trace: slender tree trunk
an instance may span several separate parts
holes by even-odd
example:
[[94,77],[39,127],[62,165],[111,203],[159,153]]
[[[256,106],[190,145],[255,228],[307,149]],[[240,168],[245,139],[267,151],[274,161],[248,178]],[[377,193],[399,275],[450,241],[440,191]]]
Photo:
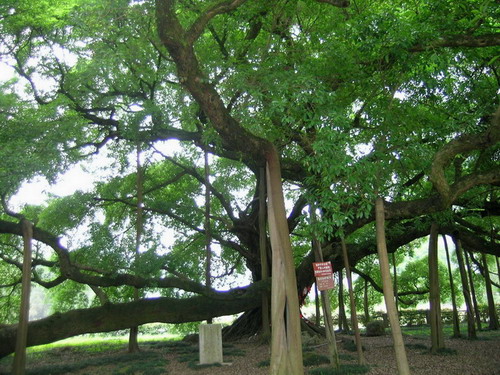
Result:
[[267,154],[267,173],[268,215],[271,244],[273,252],[272,263],[271,321],[272,329],[271,352],[271,360],[270,371],[272,375],[304,375],[300,325],[300,316],[296,278],[284,201],[283,191],[281,181],[281,173],[278,155],[273,146]]
[[15,350],[15,353],[13,363],[13,375],[25,375],[26,355],[26,350],[28,330],[29,314],[29,305],[31,285],[32,244],[33,232],[33,224],[29,221],[23,218],[21,221],[24,247],[23,256],[22,279],[21,302]]
[[318,290],[316,282],[314,285],[315,291],[315,309],[316,313],[315,322],[316,326],[320,326],[321,322],[320,303],[319,291]]
[[385,221],[384,204],[382,198],[378,196],[375,207],[376,225],[377,248],[379,259],[384,295],[388,317],[390,322],[398,371],[398,375],[408,375],[410,372],[404,343],[394,299],[394,293],[390,273],[385,234]]
[[454,243],[455,241],[457,259],[461,276],[462,288],[466,305],[467,314],[468,332],[468,339],[477,339],[474,320],[473,309],[467,276],[463,259],[461,242],[457,234],[453,236]]
[[343,271],[339,269],[338,274],[339,283],[338,285],[339,317],[339,330],[342,332],[349,333],[349,326],[347,322],[347,317],[345,309],[344,297],[343,276]]
[[363,300],[364,310],[364,321],[365,327],[370,320],[369,306],[368,295],[368,281],[366,280],[364,280],[364,296]]
[[348,283],[349,296],[350,300],[351,317],[351,321],[355,336],[358,358],[358,363],[365,366],[366,362],[363,352],[361,337],[359,329],[355,302],[352,284],[352,278],[349,261],[347,248],[344,237],[341,237],[341,244],[343,253],[344,265],[346,271],[346,275]]
[[453,325],[453,338],[461,338],[460,328],[460,324],[456,300],[454,280],[453,279],[450,257],[447,240],[445,235],[442,235],[443,240],[445,248],[447,263],[449,279],[451,293],[452,307],[453,313],[452,317]]
[[[259,243],[261,266],[261,278],[266,281],[269,277],[269,269],[267,253],[266,215],[266,192],[265,169],[260,167],[259,196]],[[265,339],[270,338],[271,334],[269,316],[269,297],[268,293],[263,293],[262,300],[262,326],[263,324],[262,334]]]
[[430,290],[429,294],[431,338],[431,353],[437,353],[440,349],[444,348],[444,342],[441,319],[440,296],[439,276],[438,269],[438,225],[432,222],[429,243],[428,255],[429,263],[429,276]]
[[[321,303],[323,310],[324,321],[326,334],[330,357],[330,364],[337,370],[340,366],[340,362],[333,324],[330,300],[327,291],[320,291],[321,299]],[[323,262],[324,260],[320,243],[318,239],[313,235],[312,245],[316,262]],[[315,206],[310,204],[310,212],[311,224],[315,225],[316,219]]]
[[473,274],[468,252],[464,249],[464,255],[465,263],[469,279],[470,285],[470,289],[474,311],[475,319],[477,327],[477,328],[480,332],[482,328],[481,325],[481,317],[478,304],[476,295],[475,290],[474,282],[473,278]]
[[482,253],[482,260],[484,272],[485,284],[487,296],[488,304],[488,308],[489,324],[488,328],[492,330],[497,330],[500,328],[494,298],[489,270],[487,262],[487,257],[485,253]]
[[[211,288],[211,261],[212,257],[211,244],[211,236],[210,213],[211,209],[210,194],[210,172],[208,156],[208,152],[205,150],[204,157],[204,166],[205,188],[205,216],[204,220],[206,261],[205,266],[205,274],[206,286],[209,291]],[[207,319],[207,324],[212,324],[213,320],[211,318]]]
[[497,280],[498,278],[497,282],[500,283],[500,263],[498,255],[496,258],[497,272]]
[[397,273],[397,269],[395,253],[393,252],[391,255],[393,267],[393,280],[394,294],[396,310],[398,313],[399,315],[399,309],[398,292]]
[[[137,143],[136,152],[136,187],[137,193],[136,216],[136,231],[135,252],[135,256],[138,257],[140,250],[140,245],[142,236],[143,224],[143,203],[144,199],[143,194],[143,188],[144,182],[143,169],[141,165],[140,154],[140,143]],[[138,340],[139,326],[135,326],[130,328],[129,334],[128,353],[135,353],[140,351]],[[134,287],[133,294],[134,300],[139,300],[139,290]]]

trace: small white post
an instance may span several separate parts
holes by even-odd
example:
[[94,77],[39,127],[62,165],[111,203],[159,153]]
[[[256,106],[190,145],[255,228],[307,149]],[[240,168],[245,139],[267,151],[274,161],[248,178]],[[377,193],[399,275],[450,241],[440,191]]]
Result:
[[206,364],[223,363],[222,338],[222,326],[219,324],[203,324],[199,326],[199,342],[200,360],[200,364]]

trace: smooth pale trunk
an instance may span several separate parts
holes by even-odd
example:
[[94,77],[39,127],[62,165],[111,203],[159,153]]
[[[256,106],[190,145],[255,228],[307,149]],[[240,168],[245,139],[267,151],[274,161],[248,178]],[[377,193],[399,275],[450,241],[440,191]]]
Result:
[[462,289],[466,306],[468,329],[468,339],[475,339],[477,338],[475,326],[474,322],[473,309],[468,281],[463,258],[462,251],[461,240],[457,237],[453,237],[456,247],[456,253],[461,279],[462,285]]
[[497,315],[492,286],[489,270],[487,262],[487,258],[486,254],[482,253],[482,260],[484,272],[485,284],[486,291],[488,304],[489,326],[488,328],[492,330],[498,330],[499,326],[498,315]]
[[[269,277],[269,269],[267,253],[266,215],[266,204],[265,200],[266,196],[266,183],[265,179],[266,175],[264,168],[260,168],[259,197],[259,243],[261,266],[261,278],[266,281]],[[263,293],[262,300],[262,332],[264,338],[268,339],[271,335],[269,317],[269,293]]]
[[29,314],[29,304],[31,284],[32,243],[33,231],[33,224],[26,219],[22,219],[21,223],[23,234],[24,250],[23,257],[22,280],[21,302],[19,320],[13,365],[13,375],[21,375],[25,374],[26,354]]
[[444,348],[444,342],[441,319],[440,296],[440,292],[438,270],[438,226],[436,223],[432,223],[429,241],[428,255],[429,263],[429,276],[430,290],[429,294],[431,337],[431,352],[435,353],[440,349]]
[[451,296],[453,313],[453,338],[461,338],[460,329],[460,325],[456,300],[455,289],[453,277],[452,272],[450,257],[447,240],[445,235],[442,235],[443,240],[445,247],[448,271],[449,280],[451,292]]
[[270,236],[272,249],[272,276],[271,309],[272,338],[271,343],[271,362],[270,371],[272,375],[304,375],[301,339],[299,307],[295,268],[293,260],[283,195],[280,166],[276,150],[272,148],[267,155],[267,180],[268,202],[268,215]]
[[375,209],[376,219],[376,226],[377,248],[379,259],[383,287],[384,297],[392,334],[397,366],[399,375],[409,375],[410,371],[398,316],[394,299],[394,292],[391,278],[386,244],[385,229],[385,221],[384,204],[382,198],[378,197],[376,201]]

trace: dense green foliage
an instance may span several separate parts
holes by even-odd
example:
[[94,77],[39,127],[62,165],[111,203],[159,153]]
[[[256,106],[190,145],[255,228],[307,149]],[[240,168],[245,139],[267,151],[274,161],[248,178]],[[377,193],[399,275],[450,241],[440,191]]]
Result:
[[[336,269],[342,268],[338,234],[346,234],[352,265],[371,278],[368,298],[371,310],[382,298],[371,286],[380,286],[372,222],[374,197],[381,195],[387,203],[389,251],[396,251],[400,274],[398,291],[409,293],[400,299],[412,307],[428,298],[426,294],[411,295],[426,288],[426,258],[412,259],[405,245],[428,234],[431,221],[437,220],[443,234],[461,234],[466,249],[499,256],[499,122],[492,116],[499,104],[499,9],[494,0],[430,1],[353,1],[345,8],[314,0],[247,0],[231,11],[215,10],[220,1],[175,1],[176,16],[187,31],[178,38],[192,37],[194,57],[189,61],[204,73],[193,88],[191,76],[184,76],[178,59],[167,51],[159,37],[155,8],[164,1],[94,0],[3,1],[0,7],[0,63],[12,68],[13,75],[0,84],[0,194],[4,205],[0,220],[0,314],[3,323],[16,322],[22,240],[5,227],[23,214],[40,230],[62,239],[60,248],[41,234],[37,237],[32,280],[50,289],[55,311],[62,311],[133,299],[133,287],[139,286],[143,298],[159,295],[180,298],[206,293],[204,272],[205,252],[203,151],[210,151],[212,267],[214,289],[228,289],[261,279],[258,237],[259,168],[264,166],[243,142],[228,139],[214,124],[219,119],[273,143],[279,151],[300,291],[312,284],[310,242],[312,232],[320,237],[326,258],[333,261]],[[89,172],[83,175],[80,189],[65,197],[52,197],[39,206],[12,205],[21,186],[38,176],[56,184],[68,169],[83,165]],[[203,99],[212,88],[225,107],[224,113],[208,113]],[[322,218],[312,227],[306,214],[308,202],[316,202]],[[440,268],[443,302],[450,300],[446,269]],[[139,246],[136,242],[138,205],[145,211]],[[357,305],[362,310],[364,277],[355,282]],[[144,200],[139,203],[137,173],[143,173]],[[66,255],[77,272],[67,272]],[[94,298],[99,289],[105,299]],[[135,164],[139,152],[141,171]]]

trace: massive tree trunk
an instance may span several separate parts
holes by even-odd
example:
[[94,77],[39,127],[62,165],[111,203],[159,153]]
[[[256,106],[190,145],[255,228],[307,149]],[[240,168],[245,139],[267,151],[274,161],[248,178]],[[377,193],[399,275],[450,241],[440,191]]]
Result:
[[437,353],[440,349],[444,348],[444,342],[441,317],[440,296],[439,276],[438,269],[438,225],[434,222],[431,226],[431,230],[429,240],[428,256],[429,262],[429,278],[430,290],[429,294],[431,337],[431,353]]
[[168,51],[177,68],[177,74],[181,82],[197,103],[221,138],[222,146],[228,151],[234,151],[247,161],[247,165],[260,166],[266,165],[270,238],[273,253],[272,270],[272,289],[271,302],[272,316],[271,373],[276,374],[303,374],[299,308],[296,279],[282,189],[279,156],[275,147],[268,141],[253,134],[247,130],[233,117],[213,85],[201,70],[194,48],[194,44],[212,18],[220,14],[229,12],[239,7],[245,1],[235,1],[229,4],[225,3],[216,4],[198,17],[187,29],[180,24],[174,0],[156,0],[156,12],[158,33],[161,41]]
[[398,316],[394,300],[394,292],[392,287],[386,243],[385,232],[385,222],[384,203],[381,197],[377,197],[375,208],[376,220],[377,248],[379,257],[380,269],[387,312],[389,320],[391,326],[391,330],[399,375],[409,375],[410,371],[403,339]]
[[[200,321],[219,316],[230,315],[260,307],[261,303],[262,293],[270,289],[270,282],[261,281],[244,288],[240,288],[232,292],[219,293],[208,296],[201,296],[183,299],[171,298],[153,298],[118,304],[107,304],[103,306],[94,308],[73,310],[66,313],[57,313],[46,318],[30,322],[28,328],[27,346],[31,346],[45,344],[86,333],[110,332],[148,323],[158,322],[169,323],[179,323]],[[0,327],[0,358],[14,352],[18,325],[10,325]]]
[[473,309],[470,292],[469,285],[462,254],[462,247],[460,239],[457,232],[453,237],[454,243],[455,241],[457,259],[459,267],[462,285],[462,289],[466,306],[467,315],[468,331],[468,339],[477,339],[476,332],[474,321],[474,316]]
[[452,272],[450,257],[447,240],[446,236],[443,234],[442,236],[445,248],[447,264],[449,279],[451,294],[452,305],[453,317],[452,319],[453,323],[453,338],[461,338],[460,329],[460,323],[458,314],[458,310],[456,301],[455,288]]
[[[265,169],[260,167],[259,186],[259,216],[258,220],[259,230],[259,244],[261,268],[261,279],[266,281],[269,277],[269,269],[267,251],[266,210],[266,192]],[[271,334],[270,325],[269,296],[266,292],[262,297],[262,334],[265,339],[270,338]]]
[[272,263],[271,319],[272,329],[271,352],[271,373],[277,375],[298,375],[304,373],[302,355],[300,323],[300,316],[296,277],[286,217],[281,179],[280,165],[277,153],[273,146],[267,156],[267,181],[268,203],[268,213],[271,242],[273,252]]
[[488,328],[492,330],[499,330],[499,323],[492,289],[492,285],[488,266],[486,254],[482,253],[482,259],[483,267],[484,271],[485,285],[487,295],[488,307],[489,324]]

